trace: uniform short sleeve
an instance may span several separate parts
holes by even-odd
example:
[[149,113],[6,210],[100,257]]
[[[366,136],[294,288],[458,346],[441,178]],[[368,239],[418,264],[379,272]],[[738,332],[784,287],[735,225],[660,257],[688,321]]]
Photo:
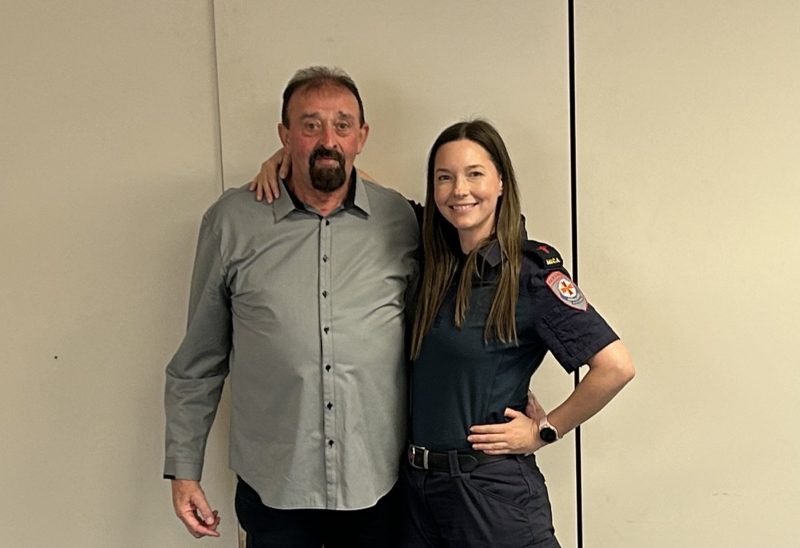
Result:
[[595,354],[619,337],[589,302],[564,268],[551,269],[534,269],[528,279],[528,296],[535,311],[536,327],[539,336],[560,364],[569,372],[574,371],[584,364]]

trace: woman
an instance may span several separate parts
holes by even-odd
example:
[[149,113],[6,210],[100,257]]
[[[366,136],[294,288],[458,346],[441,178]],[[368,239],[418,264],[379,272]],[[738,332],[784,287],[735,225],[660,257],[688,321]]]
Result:
[[[549,245],[524,239],[518,189],[511,161],[501,137],[488,122],[478,120],[454,124],[440,133],[429,154],[426,199],[422,230],[424,262],[412,339],[411,442],[401,481],[407,509],[402,545],[408,547],[557,547],[547,490],[532,453],[555,441],[603,408],[635,373],[625,346],[571,281],[557,252]],[[589,371],[571,395],[550,413],[533,420],[524,414],[530,378],[549,349],[568,372],[588,363]]]
[[[452,125],[441,133],[430,150],[423,230],[424,266],[412,340],[411,442],[409,461],[402,474],[409,515],[406,525],[405,546],[490,546],[495,547],[556,546],[546,488],[531,453],[556,440],[597,412],[634,376],[633,365],[622,343],[569,279],[559,255],[551,246],[523,239],[518,189],[511,161],[501,137],[488,122],[478,120]],[[588,362],[589,372],[568,399],[537,424],[523,413],[530,378],[549,349],[568,372]]]

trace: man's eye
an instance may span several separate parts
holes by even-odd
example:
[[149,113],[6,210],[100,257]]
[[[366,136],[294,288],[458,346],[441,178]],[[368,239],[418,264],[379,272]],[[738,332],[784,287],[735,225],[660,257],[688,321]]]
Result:
[[348,122],[340,122],[336,124],[336,130],[340,132],[346,132],[350,131],[352,125]]
[[306,122],[303,127],[305,131],[310,132],[315,132],[319,130],[320,126],[321,125],[317,122]]

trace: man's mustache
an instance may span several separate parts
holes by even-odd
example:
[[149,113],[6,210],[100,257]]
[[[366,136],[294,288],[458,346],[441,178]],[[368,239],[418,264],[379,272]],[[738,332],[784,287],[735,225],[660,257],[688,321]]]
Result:
[[310,159],[310,163],[313,164],[317,159],[324,158],[328,158],[337,160],[342,166],[344,163],[344,159],[343,154],[339,151],[335,149],[327,149],[323,147],[317,147],[312,153]]

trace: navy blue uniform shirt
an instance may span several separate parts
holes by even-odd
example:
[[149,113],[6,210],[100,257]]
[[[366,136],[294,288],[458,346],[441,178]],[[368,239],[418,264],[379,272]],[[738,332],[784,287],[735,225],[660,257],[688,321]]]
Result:
[[461,330],[454,326],[455,299],[459,277],[457,272],[432,326],[424,339],[419,358],[412,365],[411,392],[411,443],[433,450],[470,449],[467,437],[471,425],[507,422],[503,412],[507,406],[524,412],[530,378],[549,350],[567,372],[572,372],[603,348],[619,337],[586,300],[564,269],[560,256],[550,245],[527,240],[523,245],[518,304],[516,310],[517,344],[484,339],[485,321],[495,293],[495,280],[500,270],[500,251],[496,242],[478,252],[478,270],[482,277],[474,281],[468,310]]

